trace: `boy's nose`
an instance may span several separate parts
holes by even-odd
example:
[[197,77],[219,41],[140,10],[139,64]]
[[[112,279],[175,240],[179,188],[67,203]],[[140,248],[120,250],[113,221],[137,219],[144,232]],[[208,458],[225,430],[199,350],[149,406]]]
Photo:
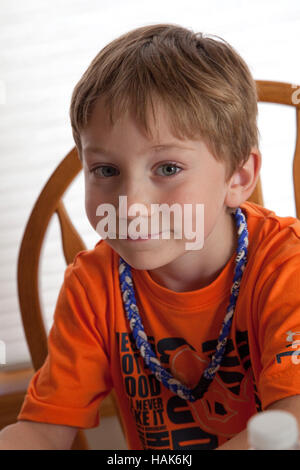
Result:
[[150,203],[142,203],[134,201],[130,203],[129,201],[133,201],[127,198],[127,202],[123,199],[120,203],[117,211],[116,211],[118,223],[119,227],[121,222],[124,226],[124,228],[128,228],[131,221],[139,217],[140,223],[140,227],[143,227],[142,232],[147,234],[152,233],[159,233],[159,221],[151,221],[151,217],[154,216],[155,211]]
[[148,198],[144,197],[136,198],[138,197],[130,197],[126,196],[121,199],[119,195],[119,202],[118,207],[116,213],[118,217],[127,217],[128,221],[132,220],[139,216],[144,217],[142,218],[150,219],[155,212],[155,210],[153,207],[153,203],[149,202]]
[[154,211],[151,204],[137,203],[133,203],[132,205],[128,205],[127,216],[128,220],[132,220],[136,218],[137,216],[141,216],[141,218],[150,220],[151,216],[154,215]]

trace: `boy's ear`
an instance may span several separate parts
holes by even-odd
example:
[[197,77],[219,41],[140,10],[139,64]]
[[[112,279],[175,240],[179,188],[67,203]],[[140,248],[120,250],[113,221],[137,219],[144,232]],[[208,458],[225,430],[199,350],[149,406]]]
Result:
[[244,165],[233,174],[229,182],[226,196],[225,201],[225,205],[228,207],[237,207],[244,202],[250,197],[254,190],[256,186],[260,173],[262,162],[261,154],[258,148],[253,147],[250,154],[248,159]]

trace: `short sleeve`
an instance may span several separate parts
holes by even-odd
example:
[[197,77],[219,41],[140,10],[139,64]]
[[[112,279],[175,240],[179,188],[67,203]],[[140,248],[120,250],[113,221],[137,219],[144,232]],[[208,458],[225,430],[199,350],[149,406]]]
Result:
[[48,338],[48,355],[43,365],[35,374],[31,380],[20,412],[17,419],[73,426],[81,428],[87,428],[96,427],[99,423],[99,405],[112,388],[108,354],[105,348],[105,340],[96,327],[95,315],[89,301],[85,290],[71,264],[65,269],[64,280],[59,293],[55,308],[53,323]]
[[262,410],[274,402],[289,396],[300,394],[300,253],[278,266],[260,287],[257,322],[258,340],[262,370],[259,377],[258,390],[262,404]]

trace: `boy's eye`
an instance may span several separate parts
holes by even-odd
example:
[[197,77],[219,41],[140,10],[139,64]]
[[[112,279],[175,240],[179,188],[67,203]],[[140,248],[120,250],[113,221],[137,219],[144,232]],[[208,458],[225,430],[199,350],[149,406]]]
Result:
[[[174,168],[173,169],[181,170],[182,169],[175,164],[171,163],[167,163],[162,165],[158,168],[163,168],[164,166],[167,170],[166,176],[174,176],[179,172],[176,172],[170,175],[170,171],[173,171],[170,169]],[[164,174],[163,176],[165,176]]]
[[[115,176],[111,173],[117,169],[113,167],[108,165],[103,165],[95,168],[90,171],[97,176],[98,176],[106,178],[111,176]],[[166,173],[159,176],[175,176],[178,172],[171,174],[169,173],[174,169],[180,170],[182,169],[175,164],[171,163],[167,163],[162,165],[158,168],[162,168],[165,167],[166,169]],[[98,169],[99,171],[100,169],[100,174],[97,174]],[[102,174],[101,172],[102,170],[103,172]]]
[[[104,178],[112,176],[111,174],[111,170],[117,170],[114,167],[106,165],[102,165],[104,166],[99,166],[91,170],[92,173],[96,175],[94,176],[106,177]],[[97,172],[97,170],[101,170],[104,169],[104,174],[100,172],[100,176]],[[107,170],[108,168],[108,172]]]

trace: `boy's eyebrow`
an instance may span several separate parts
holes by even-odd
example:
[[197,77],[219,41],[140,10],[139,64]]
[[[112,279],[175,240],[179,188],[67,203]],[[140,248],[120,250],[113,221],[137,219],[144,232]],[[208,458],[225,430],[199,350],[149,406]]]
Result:
[[[160,151],[162,151],[174,148],[190,150],[195,150],[194,148],[172,143],[167,143],[165,144],[159,144],[149,147],[149,150],[154,149],[159,152]],[[83,149],[85,151],[106,155],[109,157],[114,157],[113,153],[102,148],[98,146],[97,147],[93,146],[88,146]]]

